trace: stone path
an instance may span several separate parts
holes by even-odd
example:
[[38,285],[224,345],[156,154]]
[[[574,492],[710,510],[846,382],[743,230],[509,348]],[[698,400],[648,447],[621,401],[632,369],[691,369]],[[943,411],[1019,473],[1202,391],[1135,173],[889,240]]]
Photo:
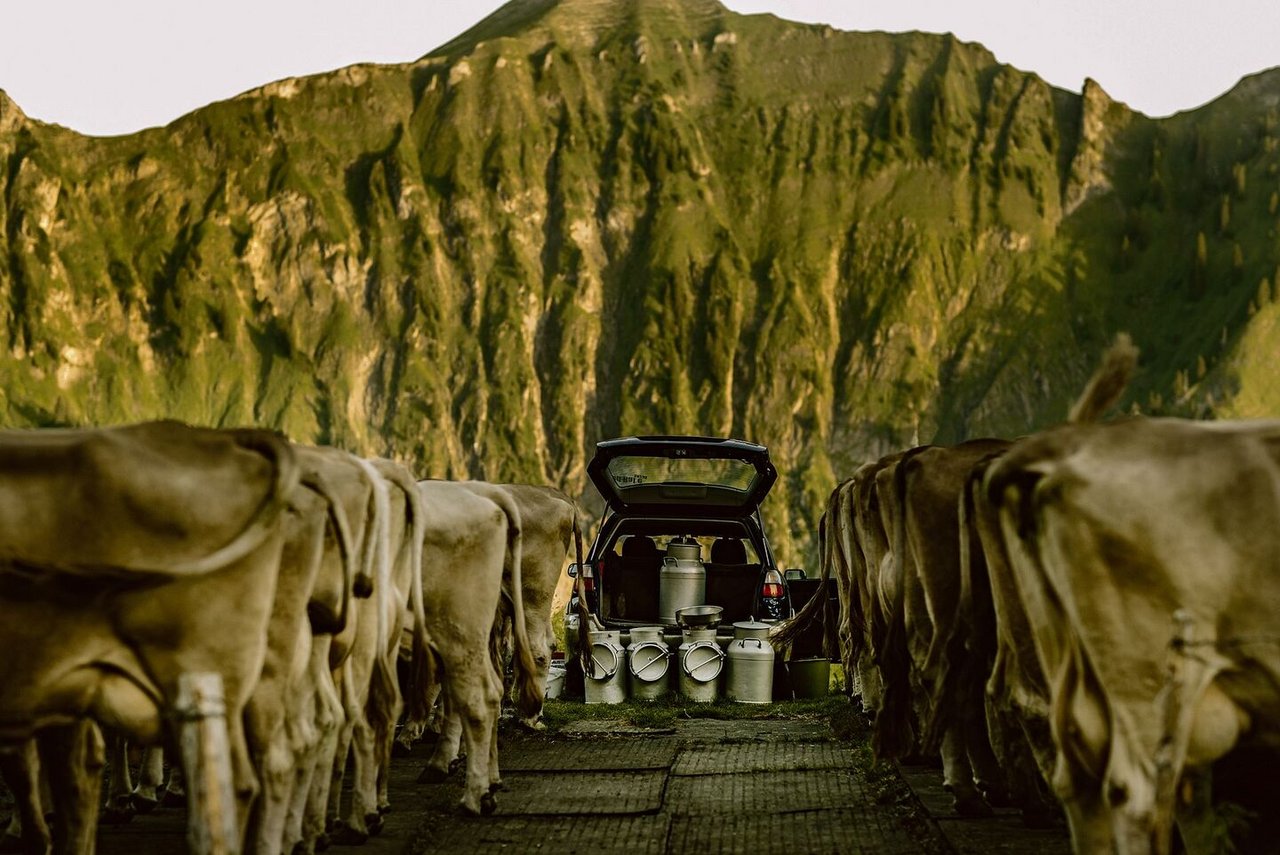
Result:
[[[936,768],[872,766],[865,748],[835,739],[825,721],[692,719],[664,729],[635,728],[618,722],[581,721],[553,737],[519,731],[504,734],[501,755],[504,783],[494,817],[461,817],[455,808],[462,791],[460,774],[441,784],[419,784],[416,779],[429,751],[425,746],[393,764],[391,789],[394,811],[386,816],[384,831],[359,848],[335,847],[329,851],[389,855],[439,853],[541,852],[648,855],[736,853],[883,853],[887,855],[994,852],[1063,855],[1069,851],[1065,830],[1027,831],[1012,812],[1001,811],[995,819],[955,819]],[[103,855],[178,855],[185,851],[182,810],[160,810],[126,825],[101,829],[98,850]]]

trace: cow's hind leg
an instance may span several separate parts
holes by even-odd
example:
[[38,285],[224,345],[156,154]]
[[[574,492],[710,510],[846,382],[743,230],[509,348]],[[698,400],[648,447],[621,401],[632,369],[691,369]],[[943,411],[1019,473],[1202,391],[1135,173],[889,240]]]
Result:
[[93,853],[95,844],[99,804],[102,787],[102,773],[105,766],[105,747],[101,731],[88,719],[73,724],[50,727],[40,733],[38,740],[41,764],[48,772],[55,820],[53,828],[54,851],[58,853]]
[[376,791],[377,769],[375,734],[366,717],[362,715],[357,718],[352,731],[353,783],[351,800],[346,825],[360,837],[380,833],[382,825],[381,816],[378,812]]
[[993,812],[974,784],[973,774],[964,745],[962,732],[958,724],[954,724],[946,730],[941,747],[944,787],[952,794],[956,811],[959,815],[969,817],[991,816]]
[[1008,807],[1013,804],[1005,771],[1001,768],[993,750],[984,714],[980,705],[962,705],[962,729],[966,751],[976,784],[988,805],[992,807]]
[[261,777],[262,793],[251,811],[246,838],[257,853],[275,853],[280,851],[284,834],[284,825],[290,797],[295,758],[285,735],[283,721],[272,723],[271,732],[263,739],[254,739],[263,743],[255,746]]
[[113,734],[110,738],[109,782],[106,806],[102,811],[100,822],[109,825],[123,824],[131,821],[136,812],[133,800],[133,787],[130,771],[128,742],[123,735]]
[[19,752],[12,753],[0,752],[0,775],[14,797],[15,809],[0,849],[6,852],[18,852],[44,855],[51,843],[50,832],[44,816],[40,792],[40,766],[35,740],[27,740]]
[[463,724],[455,705],[447,692],[445,698],[445,710],[441,718],[441,727],[440,734],[426,765],[418,779],[421,783],[438,783],[447,779],[454,768],[454,761],[458,759],[462,740]]
[[[132,791],[132,802],[137,813],[144,814],[149,813],[159,806],[162,795],[161,789],[164,785],[164,749],[159,746],[150,746],[144,749],[141,759],[138,780]],[[182,799],[185,803],[185,793]]]
[[[470,672],[481,678],[450,683],[449,694],[455,701],[462,728],[462,737],[466,752],[467,775],[460,806],[463,811],[475,815],[489,815],[496,809],[496,799],[489,789],[490,779],[489,770],[490,744],[493,737],[501,696],[500,683],[487,663],[477,672]],[[456,675],[460,669],[452,669]]]

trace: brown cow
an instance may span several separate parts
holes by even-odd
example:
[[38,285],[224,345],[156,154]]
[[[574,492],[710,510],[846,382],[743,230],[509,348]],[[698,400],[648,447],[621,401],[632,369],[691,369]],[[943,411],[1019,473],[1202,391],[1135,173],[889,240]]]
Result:
[[119,428],[0,432],[0,586],[0,648],[11,653],[0,660],[0,745],[12,750],[37,734],[50,780],[60,848],[85,851],[93,847],[103,762],[101,738],[90,719],[118,729],[142,744],[164,739],[181,673],[216,672],[223,680],[236,795],[243,822],[258,787],[240,718],[260,674],[284,533],[282,516],[298,480],[298,469],[289,445],[272,432],[202,430],[167,421]]
[[[1109,425],[1070,425],[1022,440],[988,470],[986,490],[998,514],[1032,629],[1036,652],[1049,682],[1049,717],[1057,750],[1053,786],[1065,804],[1077,852],[1169,852],[1172,821],[1193,774],[1240,745],[1280,745],[1280,618],[1280,422],[1198,423],[1169,419],[1131,419]],[[1185,839],[1194,839],[1196,815],[1185,815]]]
[[936,725],[922,733],[921,748],[929,753],[941,748],[945,787],[954,794],[957,810],[964,815],[989,815],[988,799],[1003,803],[1008,799],[1003,775],[990,748],[979,692],[965,698],[954,692],[938,692],[945,671],[955,669],[962,687],[977,685],[963,647],[949,644],[957,624],[963,620],[959,610],[962,581],[959,503],[969,470],[980,460],[1009,446],[1005,440],[975,439],[950,447],[926,446],[905,454],[895,470],[894,479],[897,507],[894,517],[894,553],[903,562],[902,635],[909,658],[909,680],[916,721]]
[[500,485],[518,505],[521,519],[523,564],[521,570],[523,603],[528,641],[535,670],[530,674],[524,674],[524,657],[515,656],[516,684],[527,688],[517,693],[518,708],[524,723],[530,727],[541,727],[539,721],[554,640],[552,625],[553,598],[571,547],[577,543],[577,561],[581,564],[581,528],[580,513],[575,502],[563,492],[550,487],[520,484]]
[[[845,693],[851,697],[861,693],[861,677],[862,653],[865,648],[860,637],[863,630],[862,603],[857,586],[865,584],[863,579],[854,580],[852,555],[857,550],[856,564],[861,565],[861,555],[853,541],[850,494],[854,479],[846,479],[829,494],[827,505],[819,520],[819,589],[794,616],[782,622],[769,633],[774,648],[781,651],[790,648],[815,619],[822,618],[824,629],[824,642],[830,656],[832,646],[836,647],[844,672]],[[836,627],[827,627],[826,586],[829,579],[835,586],[838,605],[838,618]]]
[[423,613],[415,618],[425,627],[432,657],[418,657],[423,664],[434,660],[438,669],[420,669],[407,696],[410,723],[424,722],[435,699],[436,679],[442,680],[447,725],[424,772],[429,778],[444,778],[461,744],[466,750],[466,781],[461,808],[472,814],[491,814],[497,805],[492,789],[501,782],[497,763],[496,731],[503,686],[492,656],[491,642],[506,578],[513,580],[507,590],[512,601],[517,655],[530,657],[523,666],[528,674],[535,671],[525,631],[521,573],[521,534],[519,510],[507,494],[483,496],[464,485],[445,481],[419,482],[426,518],[422,564]]
[[962,578],[960,617],[953,629],[952,644],[961,644],[972,667],[965,675],[956,667],[940,678],[937,695],[961,697],[967,705],[979,697],[984,707],[993,750],[1012,784],[1011,791],[1022,810],[1024,822],[1031,827],[1047,827],[1061,815],[1047,782],[1052,770],[1054,751],[1048,723],[1048,686],[1035,653],[1031,630],[1004,545],[998,521],[981,487],[987,470],[996,457],[979,463],[970,473],[960,502]]
[[[308,681],[313,633],[337,633],[344,628],[356,584],[355,549],[341,495],[326,481],[327,459],[298,449],[303,481],[290,502],[280,574],[268,630],[267,652],[262,673],[246,708],[246,728],[264,790],[252,813],[246,842],[253,851],[265,853],[281,852],[284,846],[286,815],[291,798],[297,764],[313,750],[318,734],[299,730],[303,693],[316,690]],[[327,564],[331,576],[324,576],[326,549],[335,553],[340,567]]]

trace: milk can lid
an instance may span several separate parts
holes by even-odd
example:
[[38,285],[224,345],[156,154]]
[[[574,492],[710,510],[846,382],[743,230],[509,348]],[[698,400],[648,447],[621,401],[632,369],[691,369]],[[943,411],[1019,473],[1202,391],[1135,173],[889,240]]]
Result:
[[733,623],[735,639],[752,638],[756,638],[767,639],[771,625],[759,621],[749,620],[747,621],[741,621]]

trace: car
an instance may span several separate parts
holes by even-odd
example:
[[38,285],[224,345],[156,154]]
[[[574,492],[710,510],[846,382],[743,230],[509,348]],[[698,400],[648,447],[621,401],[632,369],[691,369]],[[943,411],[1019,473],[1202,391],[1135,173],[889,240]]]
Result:
[[[618,630],[625,646],[632,628],[661,626],[669,643],[679,644],[680,633],[670,599],[663,601],[664,584],[672,591],[678,588],[676,555],[686,559],[685,568],[700,565],[705,577],[704,604],[721,607],[719,633],[722,646],[732,639],[733,623],[752,619],[772,624],[793,614],[788,576],[803,578],[802,570],[784,572],[778,567],[767,538],[759,507],[778,477],[766,447],[742,440],[699,436],[635,436],[601,441],[586,471],[607,508],[581,567],[571,564],[569,575],[581,575],[589,612],[608,630]],[[578,613],[576,587],[565,613],[569,663],[575,662]]]

